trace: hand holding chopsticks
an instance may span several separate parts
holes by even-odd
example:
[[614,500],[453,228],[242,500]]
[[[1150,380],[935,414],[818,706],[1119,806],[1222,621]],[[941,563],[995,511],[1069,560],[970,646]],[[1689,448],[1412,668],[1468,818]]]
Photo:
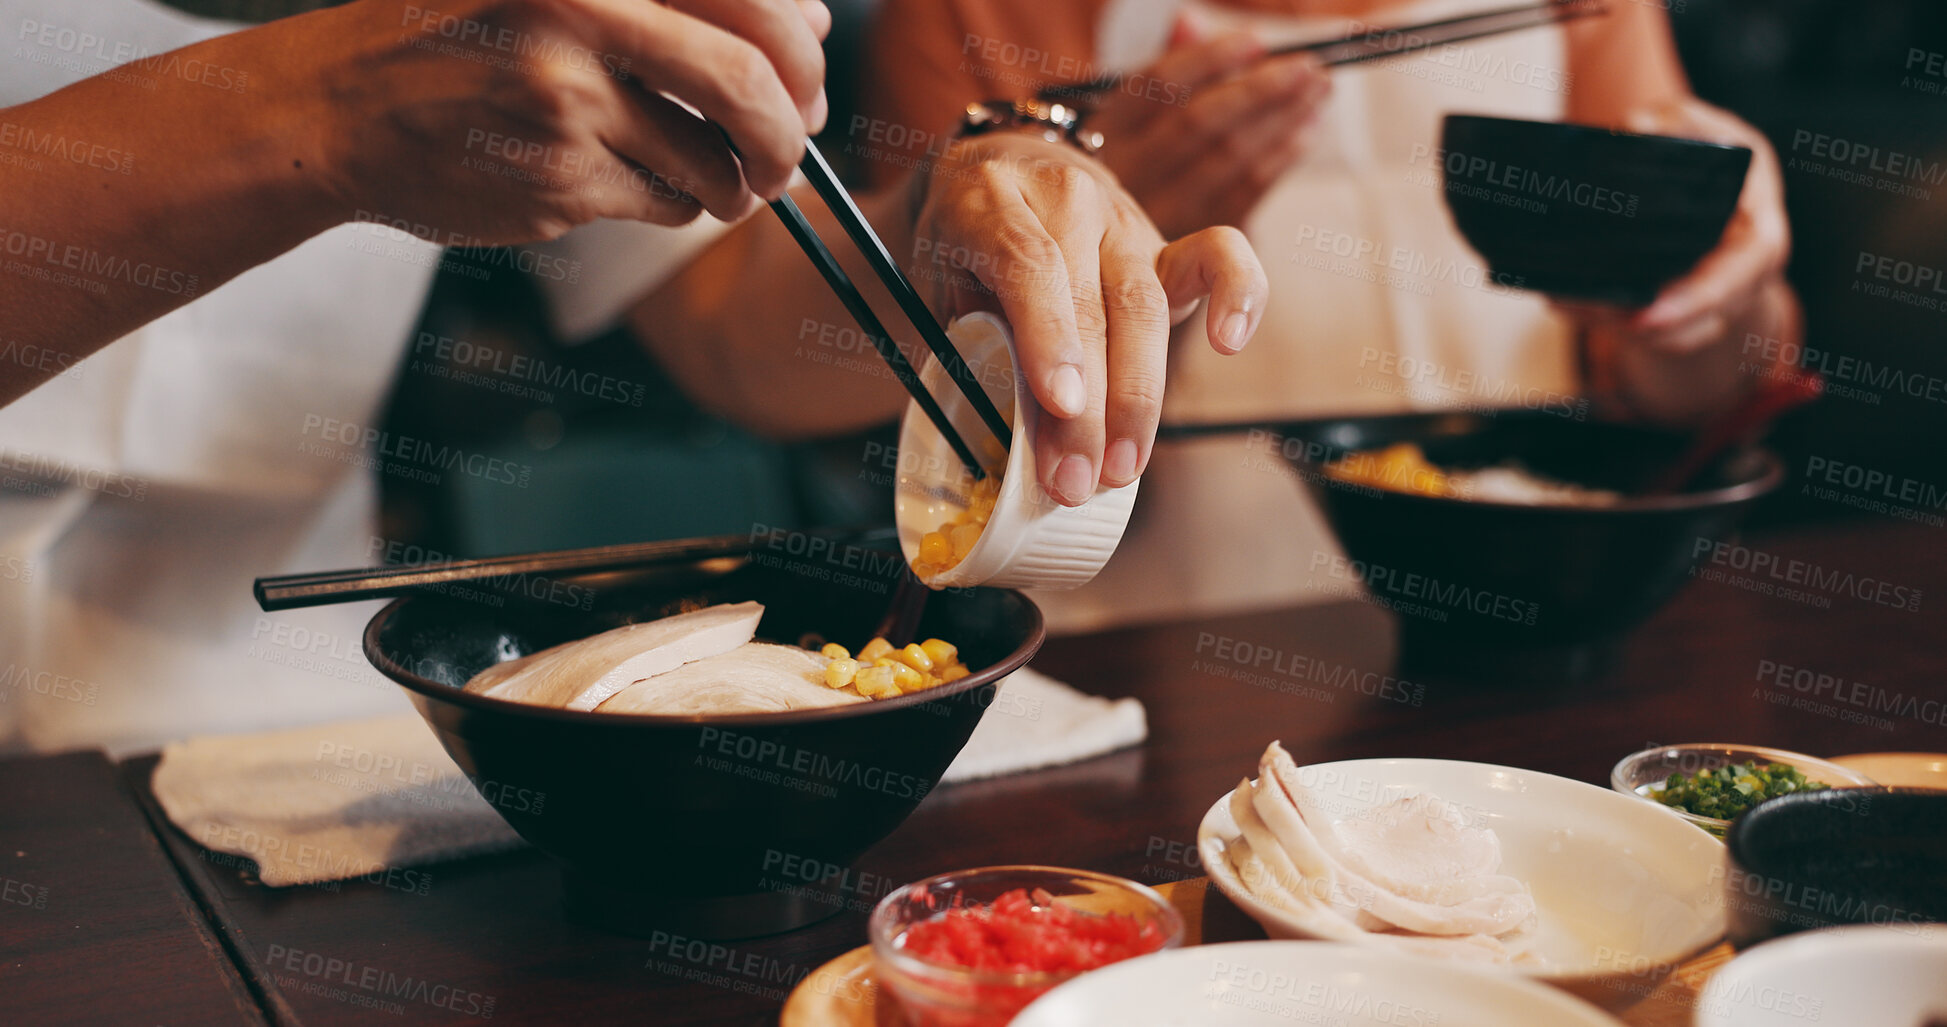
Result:
[[[1142,473],[1158,419],[1171,312],[1211,296],[1210,336],[1221,353],[1241,349],[1262,313],[1267,289],[1261,269],[1240,234],[1230,229],[1202,233],[1168,245],[1136,204],[1105,169],[1078,150],[1025,133],[1000,132],[958,142],[931,168],[913,230],[918,245],[906,258],[926,273],[908,278],[814,150],[808,152],[803,171],[897,305],[901,323],[955,368],[957,360],[938,325],[944,314],[995,309],[1011,323],[1031,390],[1040,405],[1036,460],[1043,488],[1059,503],[1078,506],[1102,486],[1119,488]],[[907,355],[894,345],[877,316],[795,202],[778,202],[774,210],[909,391],[917,390]],[[978,457],[981,441],[961,436],[962,460]],[[913,397],[930,416],[933,397]]]

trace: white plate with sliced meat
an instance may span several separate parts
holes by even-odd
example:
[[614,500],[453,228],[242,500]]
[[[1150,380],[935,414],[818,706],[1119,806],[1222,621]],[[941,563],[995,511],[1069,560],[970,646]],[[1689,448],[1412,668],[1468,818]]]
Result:
[[1445,760],[1375,759],[1299,766],[1274,742],[1251,779],[1215,803],[1198,828],[1201,862],[1220,891],[1260,924],[1271,938],[1341,941],[1469,963],[1500,965],[1555,985],[1610,1009],[1624,1008],[1647,995],[1672,968],[1716,944],[1724,934],[1722,843],[1669,811],[1593,785],[1518,768]]

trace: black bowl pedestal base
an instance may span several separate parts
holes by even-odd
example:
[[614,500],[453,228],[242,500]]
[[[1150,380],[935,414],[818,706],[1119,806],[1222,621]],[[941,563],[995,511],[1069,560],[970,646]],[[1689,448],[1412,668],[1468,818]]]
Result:
[[647,892],[625,890],[567,866],[562,867],[564,912],[571,921],[617,934],[647,938],[661,933],[706,941],[728,941],[790,932],[837,915],[844,907],[791,892],[769,891],[727,896],[690,895],[669,891]]
[[1440,627],[1427,626],[1410,616],[1400,618],[1398,667],[1401,675],[1414,679],[1449,679],[1523,686],[1574,685],[1592,681],[1607,673],[1619,659],[1626,639],[1620,634],[1551,646],[1522,646],[1460,635]]

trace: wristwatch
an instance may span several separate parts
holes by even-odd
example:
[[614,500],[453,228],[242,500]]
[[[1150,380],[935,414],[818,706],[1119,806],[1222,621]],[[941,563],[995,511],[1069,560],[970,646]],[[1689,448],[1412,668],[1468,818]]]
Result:
[[967,104],[959,135],[963,137],[975,136],[1003,128],[1039,128],[1041,136],[1051,142],[1068,141],[1090,155],[1096,153],[1103,143],[1102,132],[1082,128],[1083,111],[1070,105],[1029,97],[1016,100],[989,100]]

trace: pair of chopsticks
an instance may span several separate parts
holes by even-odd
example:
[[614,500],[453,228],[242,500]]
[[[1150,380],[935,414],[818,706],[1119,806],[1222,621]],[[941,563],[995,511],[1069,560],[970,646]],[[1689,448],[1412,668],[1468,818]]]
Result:
[[[1504,34],[1607,13],[1603,0],[1549,0],[1543,3],[1527,4],[1407,26],[1365,29],[1332,39],[1289,45],[1269,50],[1266,58],[1308,53],[1315,55],[1324,66],[1333,67],[1396,57],[1454,43]],[[1127,76],[1119,73],[1079,83],[1046,87],[1037,94],[1044,101],[1083,97],[1116,88]]]
[[[739,534],[692,539],[601,546],[577,549],[257,578],[252,589],[260,608],[267,612],[400,596],[457,585],[475,586],[497,594],[529,594],[539,585],[546,591],[553,578],[693,564],[715,559],[745,557],[764,546],[763,536]],[[896,532],[888,527],[809,529],[792,534],[836,546],[873,546],[896,539]]]
[[[863,215],[814,142],[807,140],[805,156],[799,168],[845,231],[977,415],[999,442],[1004,453],[1013,445],[1009,425]],[[769,205],[876,347],[880,356],[976,479],[986,476],[983,465],[921,382],[912,365],[788,193]]]

